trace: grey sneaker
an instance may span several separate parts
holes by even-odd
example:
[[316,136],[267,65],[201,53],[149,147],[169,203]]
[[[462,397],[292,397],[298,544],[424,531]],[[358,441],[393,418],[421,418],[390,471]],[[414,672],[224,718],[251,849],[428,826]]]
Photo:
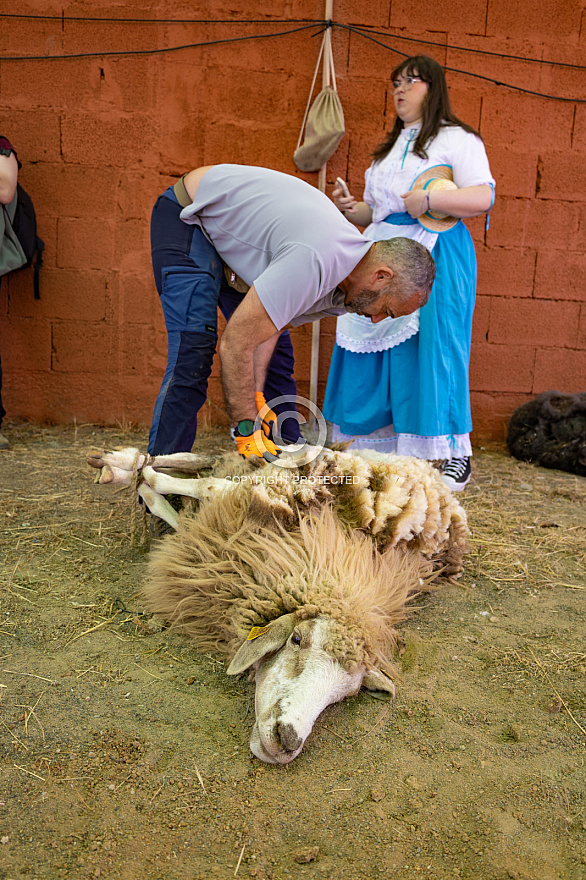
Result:
[[463,458],[453,458],[445,461],[441,470],[441,479],[454,493],[463,490],[471,479],[471,471],[470,456]]
[[6,450],[10,449],[10,443],[8,439],[0,432],[0,450]]

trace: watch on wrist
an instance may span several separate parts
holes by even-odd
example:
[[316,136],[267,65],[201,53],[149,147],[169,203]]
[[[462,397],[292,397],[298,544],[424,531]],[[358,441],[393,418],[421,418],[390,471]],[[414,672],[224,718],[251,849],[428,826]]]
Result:
[[238,422],[234,430],[235,436],[251,436],[254,432],[255,426],[255,422],[250,419],[245,419]]

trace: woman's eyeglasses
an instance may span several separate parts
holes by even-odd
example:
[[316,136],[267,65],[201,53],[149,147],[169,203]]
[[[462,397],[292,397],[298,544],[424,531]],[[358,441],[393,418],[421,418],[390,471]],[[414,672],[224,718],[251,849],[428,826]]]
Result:
[[391,82],[390,89],[391,94],[394,95],[397,91],[402,90],[405,92],[410,90],[415,83],[423,82],[424,80],[418,77],[408,76],[402,79],[396,79]]

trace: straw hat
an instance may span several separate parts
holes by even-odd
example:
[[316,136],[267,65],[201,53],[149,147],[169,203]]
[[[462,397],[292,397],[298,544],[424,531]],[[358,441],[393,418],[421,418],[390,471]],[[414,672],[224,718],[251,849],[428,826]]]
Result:
[[[430,192],[437,191],[454,190],[459,189],[453,181],[453,171],[450,165],[436,165],[429,168],[417,177],[411,186],[409,190],[422,189]],[[441,233],[450,230],[459,222],[459,218],[454,217],[431,209],[416,219],[426,229],[431,232]]]

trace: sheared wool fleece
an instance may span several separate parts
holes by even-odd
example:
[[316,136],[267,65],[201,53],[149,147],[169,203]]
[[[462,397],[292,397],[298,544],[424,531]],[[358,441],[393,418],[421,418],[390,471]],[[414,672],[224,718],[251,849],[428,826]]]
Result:
[[523,461],[527,461],[545,467],[558,469],[586,477],[586,391],[572,394],[550,390],[541,393],[515,410],[509,421],[507,437],[507,446],[512,455]]
[[198,511],[182,515],[178,532],[167,537],[151,554],[144,594],[147,608],[193,639],[198,650],[216,650],[230,659],[253,626],[262,625],[293,611],[302,619],[325,616],[334,621],[327,649],[348,671],[360,665],[394,675],[395,669],[390,659],[396,636],[395,625],[407,615],[409,596],[433,586],[440,567],[444,576],[458,576],[467,535],[466,514],[428,463],[399,456],[368,457],[329,451],[321,460],[294,471],[268,465],[254,468],[229,454],[215,467],[215,476],[239,476],[238,490],[202,503]]
[[251,512],[259,521],[264,517],[266,522],[275,517],[288,528],[295,528],[300,514],[331,505],[340,521],[350,527],[368,532],[381,552],[393,547],[412,548],[434,562],[435,569],[442,567],[442,576],[456,578],[461,574],[468,533],[466,514],[456,498],[442,481],[439,472],[429,462],[411,457],[377,453],[366,450],[355,453],[328,451],[317,460],[296,469],[284,468],[280,465],[262,463],[260,467],[238,459],[237,453],[230,453],[223,457],[214,468],[214,476],[238,476],[243,491],[249,491]]

